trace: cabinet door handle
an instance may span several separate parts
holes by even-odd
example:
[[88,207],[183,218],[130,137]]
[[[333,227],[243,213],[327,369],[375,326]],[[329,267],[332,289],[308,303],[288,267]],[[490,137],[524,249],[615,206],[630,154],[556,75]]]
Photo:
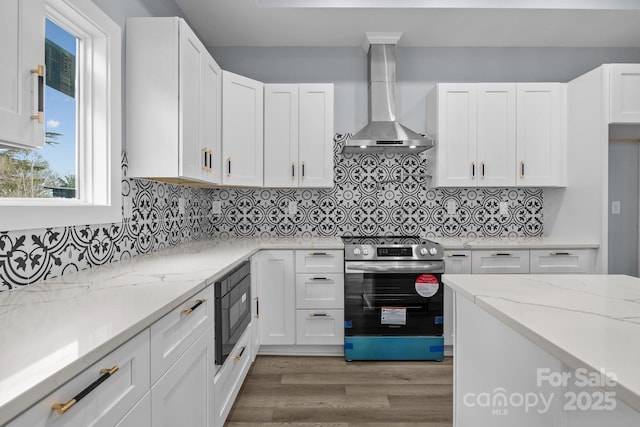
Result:
[[471,162],[472,172],[472,179],[476,178],[475,177],[475,161],[473,161]]
[[212,172],[213,170],[212,156],[213,152],[212,150],[208,150],[208,155],[209,163],[208,172]]
[[207,300],[205,299],[198,299],[193,306],[187,309],[182,310],[181,313],[181,314],[188,315],[190,314],[203,303]]
[[484,179],[485,177],[485,165],[484,161],[482,162],[481,163],[481,179]]
[[259,318],[259,297],[256,297],[254,298],[256,302],[256,314],[255,318]]
[[316,317],[331,317],[331,315],[332,314],[324,312],[326,313],[311,313],[310,312],[309,317],[313,318]]
[[329,256],[331,255],[326,252],[312,252],[311,251],[310,256]]
[[301,164],[301,176],[303,180],[305,177],[305,163],[304,160]]
[[495,252],[497,253],[492,253],[491,256],[512,256],[514,255],[510,252]]
[[39,122],[37,123],[44,123],[44,93],[45,71],[45,65],[38,65],[36,69],[31,69],[32,81],[33,105],[32,114],[30,118]]
[[525,173],[525,163],[523,159],[520,163],[521,174],[520,179],[524,179]]
[[85,397],[105,381],[112,375],[119,370],[119,367],[116,365],[111,368],[101,369],[100,372],[101,376],[96,380],[79,393],[66,403],[54,403],[51,408],[57,411],[58,414],[63,414]]
[[467,257],[470,255],[466,254],[449,254],[446,256],[451,257]]
[[292,161],[291,166],[291,179],[294,180],[295,178],[295,162]]
[[570,252],[550,252],[550,255],[553,256],[569,256],[574,255]]
[[228,157],[227,161],[228,165],[228,169],[227,176],[230,177],[231,175],[231,164],[232,160],[231,157]]
[[241,358],[246,348],[247,347],[242,347],[239,353],[235,356],[233,358],[234,361],[239,361]]
[[204,165],[203,169],[206,173],[208,170],[208,155],[206,147],[201,150],[203,151],[204,161]]
[[326,277],[312,277],[311,280],[314,281],[327,281],[330,280]]

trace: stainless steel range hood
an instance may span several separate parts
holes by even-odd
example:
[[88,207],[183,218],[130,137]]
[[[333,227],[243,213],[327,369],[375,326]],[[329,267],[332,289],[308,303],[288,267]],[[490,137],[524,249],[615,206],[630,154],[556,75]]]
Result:
[[413,153],[423,151],[433,147],[433,140],[423,136],[409,129],[396,121],[395,104],[395,92],[396,76],[395,72],[396,58],[395,44],[371,44],[368,53],[369,103],[369,123],[362,129],[345,142],[342,153],[365,153],[374,152]]

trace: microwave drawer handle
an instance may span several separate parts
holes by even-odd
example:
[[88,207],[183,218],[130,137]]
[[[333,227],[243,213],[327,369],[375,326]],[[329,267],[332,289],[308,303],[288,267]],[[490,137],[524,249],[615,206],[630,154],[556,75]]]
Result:
[[181,314],[188,315],[190,314],[197,308],[207,300],[205,299],[198,299],[193,306],[187,309],[182,310],[181,313]]
[[234,361],[239,361],[241,358],[246,348],[246,347],[243,346],[238,354],[235,356],[233,358]]
[[54,403],[51,408],[57,411],[58,414],[63,414],[99,386],[105,381],[112,375],[119,370],[119,367],[116,365],[111,368],[101,369],[100,372],[101,376],[96,380],[79,393],[66,403]]

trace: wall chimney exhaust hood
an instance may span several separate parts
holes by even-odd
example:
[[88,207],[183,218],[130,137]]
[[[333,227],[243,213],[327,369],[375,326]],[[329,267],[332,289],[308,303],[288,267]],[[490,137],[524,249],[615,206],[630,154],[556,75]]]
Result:
[[387,33],[377,34],[366,33],[370,43],[368,54],[369,106],[368,104],[369,123],[362,129],[345,142],[342,153],[368,153],[372,152],[393,153],[416,153],[432,148],[434,144],[432,139],[423,136],[409,129],[396,121],[395,102],[395,93],[396,75],[395,71],[396,59],[396,45],[401,33]]

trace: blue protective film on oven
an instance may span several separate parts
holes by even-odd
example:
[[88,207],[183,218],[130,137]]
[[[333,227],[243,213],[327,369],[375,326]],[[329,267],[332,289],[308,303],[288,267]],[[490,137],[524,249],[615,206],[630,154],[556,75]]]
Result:
[[434,323],[437,324],[443,324],[443,316],[435,316],[435,320]]
[[441,361],[444,357],[444,338],[441,336],[346,336],[344,348],[345,354],[345,360],[349,361],[356,360],[432,360]]
[[347,329],[352,328],[352,321],[350,320],[345,320],[344,323],[344,328]]

